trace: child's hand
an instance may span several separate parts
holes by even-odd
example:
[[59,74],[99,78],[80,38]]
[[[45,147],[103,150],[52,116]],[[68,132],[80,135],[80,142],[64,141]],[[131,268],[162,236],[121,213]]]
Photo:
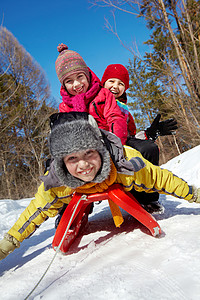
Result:
[[17,248],[20,246],[16,244],[4,237],[4,239],[0,241],[0,260],[4,259],[6,257]]
[[152,123],[150,127],[145,130],[146,134],[149,139],[156,140],[158,136],[172,135],[178,127],[177,126],[177,121],[174,119],[173,118],[165,120],[160,122],[161,115],[159,114],[158,114]]

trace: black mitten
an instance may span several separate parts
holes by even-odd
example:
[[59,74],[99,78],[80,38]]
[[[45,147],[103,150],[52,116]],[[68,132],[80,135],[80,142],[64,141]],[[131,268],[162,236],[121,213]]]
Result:
[[145,130],[148,139],[156,140],[158,136],[172,135],[177,128],[178,128],[177,123],[177,121],[173,118],[165,120],[160,122],[161,114],[158,114],[152,123],[150,127]]

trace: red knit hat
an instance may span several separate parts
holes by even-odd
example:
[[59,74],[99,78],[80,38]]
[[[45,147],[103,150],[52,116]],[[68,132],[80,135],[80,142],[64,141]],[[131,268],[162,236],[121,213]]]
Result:
[[90,81],[90,77],[89,70],[86,64],[83,59],[77,52],[70,50],[68,50],[68,48],[65,44],[61,43],[57,48],[58,52],[60,52],[57,59],[55,63],[56,72],[59,80],[64,87],[64,80],[70,75],[75,73],[79,71],[85,73],[86,76],[88,80],[89,83]]
[[123,65],[119,64],[110,64],[112,65],[108,65],[104,72],[104,73],[101,80],[102,85],[104,85],[104,84],[108,79],[112,78],[116,78],[121,80],[125,85],[125,89],[126,91],[129,87],[129,76],[128,71]]

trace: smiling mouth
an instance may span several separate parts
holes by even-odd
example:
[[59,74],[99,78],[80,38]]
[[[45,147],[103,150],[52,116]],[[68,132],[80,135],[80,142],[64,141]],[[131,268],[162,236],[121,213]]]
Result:
[[118,92],[117,91],[109,90],[114,94],[118,94]]
[[86,175],[90,173],[91,173],[91,172],[93,168],[90,169],[85,171],[79,172],[81,175]]
[[83,87],[80,88],[76,89],[75,88],[75,92],[79,94],[80,93],[83,91]]

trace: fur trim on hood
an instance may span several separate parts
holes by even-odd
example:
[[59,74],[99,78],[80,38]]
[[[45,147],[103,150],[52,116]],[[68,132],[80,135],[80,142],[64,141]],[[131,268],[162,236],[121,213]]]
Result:
[[85,182],[71,175],[68,171],[65,165],[63,160],[65,156],[70,154],[76,152],[89,149],[97,150],[101,157],[102,163],[100,170],[92,182],[96,182],[99,183],[103,181],[108,177],[110,170],[110,156],[96,122],[93,117],[86,113],[71,112],[69,113],[60,113],[59,115],[61,119],[57,118],[51,125],[52,129],[51,133],[49,137],[49,145],[51,154],[54,160],[54,166],[56,175],[62,185],[67,186],[72,188],[76,188],[85,184]]

